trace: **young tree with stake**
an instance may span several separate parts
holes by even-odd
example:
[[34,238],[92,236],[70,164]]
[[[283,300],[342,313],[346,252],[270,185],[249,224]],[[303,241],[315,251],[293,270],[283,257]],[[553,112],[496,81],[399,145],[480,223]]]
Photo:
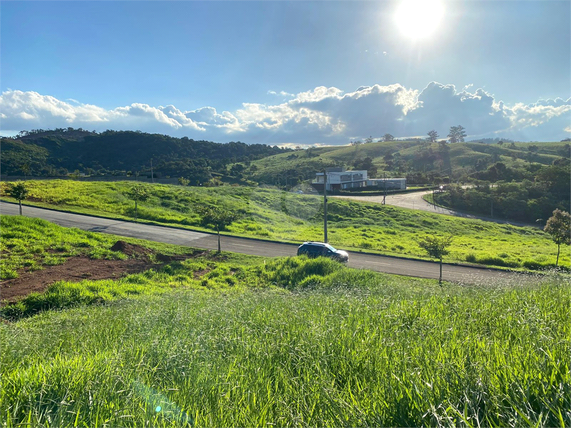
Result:
[[136,185],[131,188],[126,194],[126,196],[135,202],[135,222],[138,218],[138,202],[143,202],[149,199],[149,195],[144,187],[140,185]]
[[201,207],[197,209],[197,211],[201,217],[201,225],[204,227],[210,227],[212,226],[216,229],[218,237],[218,253],[221,253],[221,242],[220,231],[223,230],[233,222],[240,218],[240,214],[236,212],[232,212],[219,207]]
[[449,254],[448,248],[451,244],[453,239],[453,235],[448,235],[443,237],[433,236],[428,236],[419,240],[418,242],[419,246],[425,250],[430,256],[439,260],[440,268],[439,285],[442,285],[442,274],[443,256]]
[[24,183],[19,182],[17,183],[13,183],[8,186],[7,190],[7,194],[12,197],[18,200],[19,206],[19,214],[22,215],[22,200],[25,200],[27,197],[29,192]]
[[560,248],[561,244],[567,245],[571,245],[571,216],[568,212],[557,209],[553,211],[553,215],[548,220],[544,229],[544,231],[550,234],[553,240],[558,246],[557,257],[555,266],[557,267],[560,253]]

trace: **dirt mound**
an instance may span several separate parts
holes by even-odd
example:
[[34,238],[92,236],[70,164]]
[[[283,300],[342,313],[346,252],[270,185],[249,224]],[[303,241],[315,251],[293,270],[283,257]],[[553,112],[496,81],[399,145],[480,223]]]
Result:
[[131,244],[121,240],[118,240],[111,248],[111,250],[123,253],[130,257],[137,256],[147,256],[152,253],[152,250],[135,244]]
[[207,252],[203,251],[195,251],[190,253],[179,255],[166,255],[158,252],[155,256],[156,261],[160,263],[169,263],[173,261],[182,261],[186,260],[190,258],[195,258],[207,255]]
[[154,266],[150,261],[141,259],[114,260],[92,259],[85,256],[69,258],[63,265],[48,266],[41,270],[26,272],[21,272],[18,278],[8,280],[0,282],[0,301],[13,302],[33,292],[43,292],[50,284],[61,280],[75,282],[86,280],[117,279],[124,275],[142,272]]

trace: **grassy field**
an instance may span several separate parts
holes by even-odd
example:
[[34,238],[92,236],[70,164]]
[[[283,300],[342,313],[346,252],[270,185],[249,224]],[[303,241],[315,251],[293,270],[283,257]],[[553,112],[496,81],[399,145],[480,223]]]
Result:
[[[571,422],[571,380],[569,354],[571,343],[571,289],[567,280],[560,277],[533,278],[515,283],[494,283],[479,286],[437,285],[436,281],[404,278],[350,269],[326,259],[283,258],[274,260],[225,254],[223,260],[201,259],[169,264],[159,271],[130,276],[118,281],[89,281],[55,286],[91,292],[101,285],[111,291],[122,291],[127,284],[140,284],[139,293],[114,295],[92,302],[77,300],[74,308],[47,311],[18,321],[0,323],[0,375],[0,420],[5,427],[48,426],[282,426],[569,426]],[[38,227],[57,228],[45,222],[37,222]],[[168,246],[175,253],[189,250]],[[201,272],[204,276],[197,280],[193,273]]]
[[[426,234],[444,234],[451,233],[455,236],[450,255],[444,260],[450,262],[469,262],[516,268],[522,267],[525,263],[548,267],[555,263],[557,247],[543,231],[530,227],[517,227],[393,207],[331,198],[328,205],[329,239],[333,246],[357,251],[361,250],[405,257],[427,258],[416,241]],[[209,204],[244,213],[243,217],[229,227],[229,232],[235,235],[294,242],[310,240],[322,240],[322,197],[296,194],[271,189],[227,186],[214,188],[203,188],[145,184],[151,198],[139,206],[139,219],[201,230],[196,207]],[[32,204],[65,210],[121,218],[133,218],[135,203],[124,196],[133,183],[121,182],[106,183],[53,180],[51,181],[28,181]],[[563,252],[559,265],[569,267],[571,258],[568,252]]]

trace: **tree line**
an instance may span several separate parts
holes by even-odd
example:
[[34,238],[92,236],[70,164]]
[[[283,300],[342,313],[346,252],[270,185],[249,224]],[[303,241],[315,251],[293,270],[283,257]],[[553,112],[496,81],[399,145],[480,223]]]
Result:
[[107,131],[99,133],[70,128],[55,130],[40,130],[24,131],[14,138],[1,138],[2,150],[1,167],[3,175],[62,176],[76,171],[88,175],[151,175],[151,162],[153,162],[153,172],[158,176],[185,177],[193,184],[205,182],[212,178],[212,173],[225,173],[227,166],[233,163],[240,162],[248,163],[254,160],[291,150],[263,144],[247,144],[240,142],[231,142],[223,144],[206,141],[196,141],[186,137],[177,138],[159,134],[151,134],[134,131]]

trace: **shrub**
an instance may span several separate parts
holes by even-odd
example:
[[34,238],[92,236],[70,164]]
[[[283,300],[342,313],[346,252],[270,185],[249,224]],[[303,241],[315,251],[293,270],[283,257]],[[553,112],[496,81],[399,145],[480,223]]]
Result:
[[486,257],[482,257],[477,259],[476,263],[487,265],[492,265],[506,267],[519,267],[520,265],[518,262],[510,260],[505,260],[499,257],[493,257],[490,256]]
[[541,270],[545,269],[550,266],[554,266],[552,265],[546,265],[536,261],[532,260],[526,260],[521,264],[526,268],[532,270]]

